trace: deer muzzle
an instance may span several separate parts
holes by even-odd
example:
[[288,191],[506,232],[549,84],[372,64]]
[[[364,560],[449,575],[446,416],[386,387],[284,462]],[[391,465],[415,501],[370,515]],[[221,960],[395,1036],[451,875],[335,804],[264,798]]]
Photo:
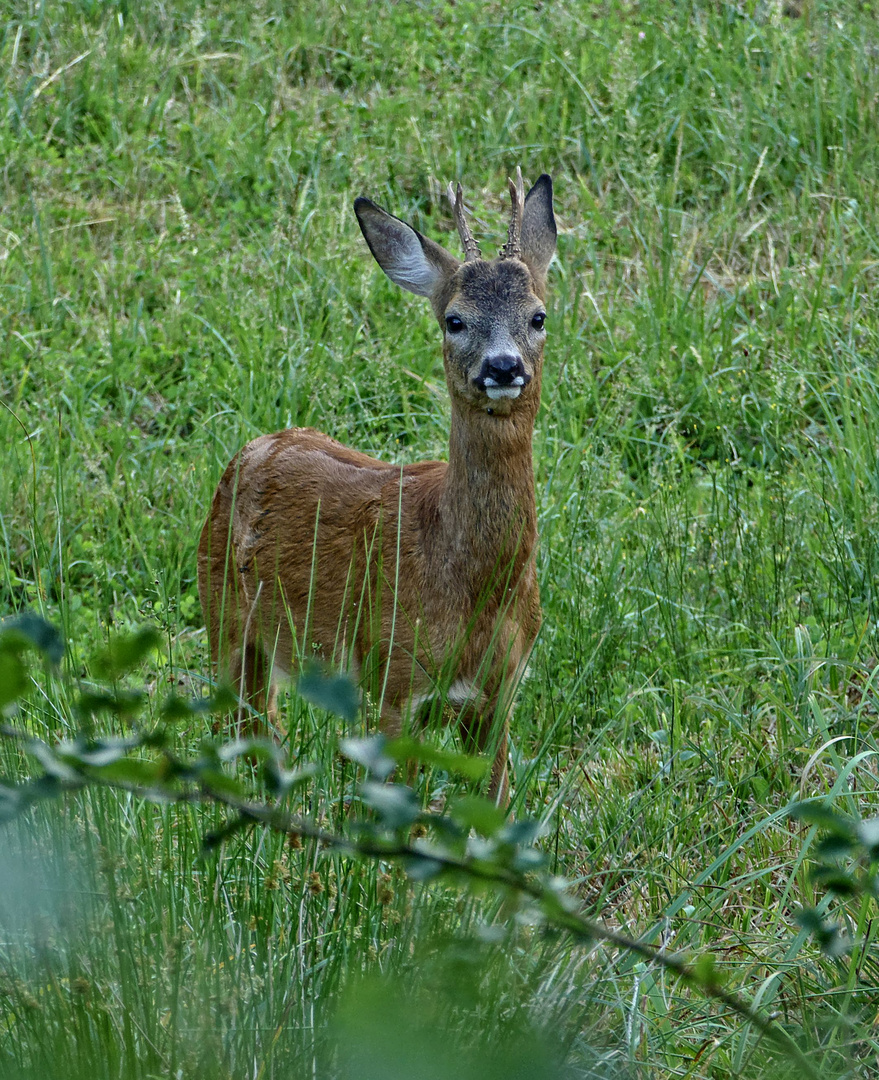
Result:
[[525,369],[521,356],[514,354],[505,354],[484,359],[480,373],[473,382],[492,400],[507,398],[513,399],[518,397],[524,387],[530,382],[532,377]]

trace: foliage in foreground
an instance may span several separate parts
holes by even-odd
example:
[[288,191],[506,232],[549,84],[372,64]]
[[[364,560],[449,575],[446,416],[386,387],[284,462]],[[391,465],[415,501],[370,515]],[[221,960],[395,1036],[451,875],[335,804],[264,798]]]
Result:
[[[542,829],[536,821],[509,821],[496,805],[473,794],[454,800],[445,812],[423,811],[414,789],[388,781],[396,767],[416,761],[477,779],[484,777],[488,763],[417,743],[409,737],[342,740],[341,753],[365,772],[355,797],[367,815],[355,814],[334,830],[317,825],[302,812],[300,792],[316,776],[317,766],[299,763],[291,770],[277,744],[256,737],[224,744],[205,740],[197,757],[188,760],[174,753],[168,728],[173,723],[230,709],[237,699],[228,691],[194,702],[171,696],[160,707],[157,723],[144,728],[140,718],[144,697],[111,686],[162,644],[159,632],[147,628],[129,638],[116,639],[95,663],[112,688],[78,694],[76,709],[81,721],[105,711],[123,717],[132,730],[123,738],[89,734],[90,722],[75,738],[51,745],[7,724],[0,727],[0,735],[28,755],[37,767],[37,776],[22,782],[0,784],[0,823],[10,821],[40,803],[92,786],[127,792],[142,800],[168,804],[213,804],[221,808],[225,819],[203,837],[209,853],[246,828],[260,827],[349,856],[402,866],[411,880],[424,883],[444,878],[504,896],[507,916],[570,935],[584,946],[607,945],[647,961],[708,996],[749,1024],[764,1041],[806,1077],[824,1076],[800,1050],[804,1034],[795,1026],[781,1024],[739,993],[726,988],[714,957],[708,952],[693,960],[625,936],[581,915],[565,880],[547,872],[547,856],[534,846]],[[413,1006],[400,986],[374,979],[350,987],[330,1028],[339,1062],[349,1058],[360,1075],[387,1075],[389,1059],[398,1075],[469,1075],[480,1076],[568,1076],[564,1061],[546,1033],[526,1028],[507,1032],[502,1042],[489,1048],[477,1034],[468,1053],[455,1037],[451,1054],[447,1042],[452,1030],[429,1019],[415,1022],[401,1045],[398,1028]],[[879,859],[878,819],[854,826],[824,807],[799,804],[790,812],[831,829],[816,851],[821,858],[864,858],[869,868],[858,877],[817,867],[812,877],[836,892],[859,892],[876,903]],[[32,647],[57,669],[64,652],[59,632],[37,616],[26,614],[0,624],[0,708],[10,708],[29,685],[26,651]],[[352,719],[350,684],[345,679],[313,670],[300,678],[300,688],[326,709]],[[805,909],[800,918],[832,956],[845,954],[838,928],[831,928],[815,909]],[[256,766],[251,785],[228,772],[226,767],[245,757]],[[467,966],[455,976],[452,961],[447,975],[451,999],[463,991]]]

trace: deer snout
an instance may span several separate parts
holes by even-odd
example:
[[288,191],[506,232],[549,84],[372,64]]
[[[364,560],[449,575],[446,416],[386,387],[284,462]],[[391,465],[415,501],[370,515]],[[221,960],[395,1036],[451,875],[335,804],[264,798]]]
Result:
[[496,400],[500,398],[515,398],[519,396],[521,389],[531,381],[531,375],[526,372],[521,356],[514,354],[504,354],[485,358],[479,376],[474,380],[478,387],[484,391],[490,399]]

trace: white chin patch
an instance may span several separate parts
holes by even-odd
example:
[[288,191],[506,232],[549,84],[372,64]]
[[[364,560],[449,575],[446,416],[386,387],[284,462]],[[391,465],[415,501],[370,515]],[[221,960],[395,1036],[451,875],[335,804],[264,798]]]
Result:
[[496,400],[505,398],[514,399],[520,395],[522,386],[492,387],[486,386],[485,391],[486,395],[492,400]]

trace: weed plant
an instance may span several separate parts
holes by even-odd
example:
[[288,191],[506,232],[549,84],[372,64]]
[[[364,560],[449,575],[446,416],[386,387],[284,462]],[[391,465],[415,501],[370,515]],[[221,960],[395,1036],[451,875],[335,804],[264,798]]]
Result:
[[[36,610],[62,629],[69,646],[63,676],[38,676],[15,721],[49,741],[75,731],[75,691],[112,635],[147,623],[162,629],[164,649],[130,684],[150,689],[149,710],[169,692],[200,696],[211,678],[195,580],[196,539],[221,469],[247,438],[289,425],[311,425],[379,457],[399,462],[443,456],[449,424],[437,329],[421,302],[393,288],[368,258],[351,205],[363,193],[453,248],[444,181],[462,178],[479,235],[502,242],[501,194],[511,170],[554,175],[560,254],[550,274],[547,375],[535,439],[545,621],[513,723],[513,812],[545,822],[544,845],[590,915],[671,950],[712,954],[727,982],[798,1029],[823,1076],[876,1076],[878,975],[869,897],[826,896],[808,875],[815,828],[787,814],[794,800],[822,798],[856,819],[877,814],[875,624],[879,613],[879,210],[879,23],[871,2],[724,0],[511,3],[351,1],[317,6],[216,0],[6,0],[0,32],[0,614]],[[201,837],[220,823],[219,810],[152,804],[93,789],[6,825],[0,843],[0,1076],[14,1080],[339,1076],[754,1077],[787,1075],[747,1026],[637,959],[605,948],[588,951],[516,920],[502,897],[415,886],[395,870],[248,832],[201,859]],[[317,822],[342,827],[357,777],[335,752],[343,726],[292,694],[284,705],[292,750],[321,767],[303,807]],[[831,957],[795,918],[799,906],[814,907],[849,926],[850,949]],[[447,797],[457,782],[436,770],[423,776],[425,800]],[[209,729],[189,720],[175,732],[181,747],[196,747]],[[2,772],[18,777],[27,764],[4,746]],[[126,730],[125,715],[99,721],[102,730]]]

